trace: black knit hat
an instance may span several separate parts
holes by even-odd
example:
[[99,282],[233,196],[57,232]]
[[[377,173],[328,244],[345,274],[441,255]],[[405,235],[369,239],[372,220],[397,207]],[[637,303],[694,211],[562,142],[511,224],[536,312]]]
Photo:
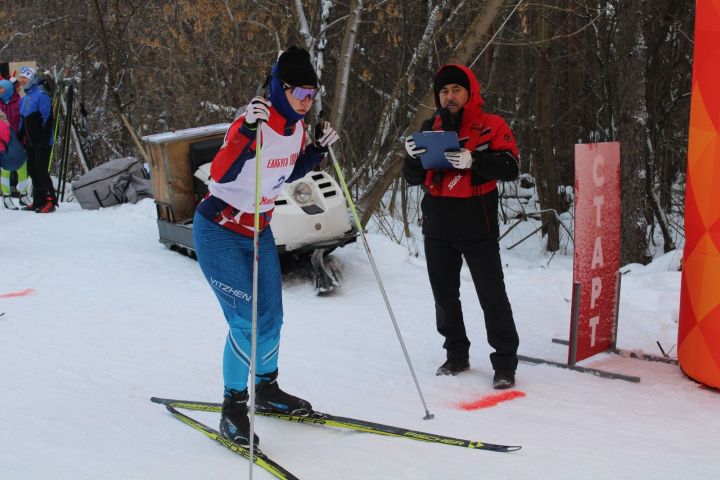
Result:
[[434,91],[436,99],[438,98],[440,90],[445,86],[451,84],[457,84],[469,91],[470,87],[469,79],[463,70],[453,65],[450,65],[442,68],[436,75],[434,83]]
[[293,86],[317,86],[318,80],[316,73],[312,65],[308,51],[293,46],[289,48],[281,54],[278,60],[278,76],[284,82]]

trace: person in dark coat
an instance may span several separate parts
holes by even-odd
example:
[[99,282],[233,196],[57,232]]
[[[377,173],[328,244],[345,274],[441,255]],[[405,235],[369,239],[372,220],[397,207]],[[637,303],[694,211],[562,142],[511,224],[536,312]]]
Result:
[[54,211],[57,203],[54,187],[48,170],[53,139],[53,127],[51,101],[50,97],[38,82],[35,70],[27,66],[23,66],[17,79],[26,92],[20,103],[21,122],[19,136],[26,148],[28,159],[28,173],[32,179],[33,191],[33,203],[23,210],[33,210],[39,213],[48,213]]
[[461,65],[445,65],[438,70],[434,83],[436,113],[421,126],[421,131],[456,131],[460,140],[461,150],[444,152],[449,168],[425,170],[419,156],[426,151],[417,146],[411,136],[406,139],[407,154],[404,164],[404,176],[409,185],[422,185],[425,194],[421,203],[424,244],[429,278],[435,303],[437,329],[445,339],[446,361],[437,371],[437,375],[455,375],[469,368],[469,340],[466,333],[460,299],[460,274],[463,258],[468,265],[484,315],[488,341],[495,351],[489,355],[494,372],[493,387],[500,389],[514,387],[519,340],[505,286],[499,249],[498,200],[496,180],[510,181],[519,175],[518,150],[511,129],[501,117],[484,112],[479,82],[471,70]]

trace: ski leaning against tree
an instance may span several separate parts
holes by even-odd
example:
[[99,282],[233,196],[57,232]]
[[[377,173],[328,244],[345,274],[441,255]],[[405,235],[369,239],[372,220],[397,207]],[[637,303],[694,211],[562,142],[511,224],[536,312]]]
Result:
[[417,146],[411,136],[406,139],[407,154],[404,164],[404,176],[409,185],[422,185],[425,193],[421,202],[425,251],[429,278],[434,298],[438,332],[445,338],[446,361],[437,371],[437,375],[455,375],[469,368],[469,340],[466,333],[460,301],[460,273],[463,257],[468,265],[484,315],[488,341],[495,351],[489,355],[495,374],[492,385],[498,389],[514,387],[519,340],[504,283],[498,242],[499,230],[497,217],[498,199],[496,180],[508,181],[517,178],[519,171],[518,151],[511,129],[501,117],[484,112],[479,82],[471,69],[461,65],[444,65],[435,75],[434,90],[437,109],[434,115],[423,123],[421,131],[456,131],[461,143],[460,150],[445,152],[445,158],[453,168],[425,170],[419,157],[425,150]]
[[[300,179],[324,159],[329,146],[338,140],[338,135],[326,121],[317,125],[317,143],[309,141],[303,120],[317,92],[318,80],[307,51],[292,47],[282,53],[273,68],[268,88],[269,98],[257,97],[252,99],[245,113],[231,124],[221,148],[212,163],[209,192],[197,208],[193,225],[193,238],[199,265],[220,304],[229,327],[223,357],[224,396],[219,430],[224,437],[242,446],[249,445],[251,426],[248,414],[248,377],[251,363],[255,359],[255,408],[259,411],[306,415],[312,411],[311,403],[281,391],[277,383],[280,336],[283,319],[280,263],[270,223],[275,201],[284,183]],[[253,341],[253,300],[257,306],[256,318],[257,326],[256,350],[251,352]],[[254,243],[256,212],[259,217],[257,247]],[[256,299],[252,298],[253,286],[258,293]],[[253,285],[255,267],[258,282]],[[253,446],[258,445],[258,437],[254,436]]]

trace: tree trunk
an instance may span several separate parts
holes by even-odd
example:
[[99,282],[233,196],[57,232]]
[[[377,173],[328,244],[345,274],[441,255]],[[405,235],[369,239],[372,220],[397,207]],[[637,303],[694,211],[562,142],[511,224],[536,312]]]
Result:
[[[554,114],[553,109],[553,93],[550,67],[551,63],[549,37],[549,25],[546,15],[550,14],[549,9],[539,8],[536,23],[538,44],[537,69],[537,82],[535,90],[536,98],[536,116],[539,127],[540,147],[540,154],[534,163],[539,197],[542,209],[550,209],[560,211],[558,191],[559,184],[553,145],[553,131],[552,118]],[[558,251],[560,246],[559,225],[556,215],[552,214],[546,214],[542,216],[543,233],[547,235],[546,248],[550,252]]]
[[661,58],[665,53],[661,48],[670,36],[671,19],[675,16],[681,7],[679,3],[671,0],[663,6],[652,3],[652,11],[645,14],[643,24],[647,47],[645,58],[645,78],[648,91],[645,97],[645,107],[648,114],[648,120],[645,130],[646,169],[647,173],[645,184],[647,200],[662,233],[664,243],[663,247],[665,253],[674,250],[676,246],[671,234],[667,217],[661,203],[662,189],[670,189],[671,185],[659,183],[658,167],[659,145],[663,136],[662,127],[664,118],[659,118],[663,109],[664,104],[667,100],[661,92],[651,90],[654,83],[663,84],[667,73]]
[[644,182],[646,175],[645,147],[647,112],[645,107],[644,50],[644,40],[638,20],[641,16],[643,0],[625,0],[619,8],[619,17],[618,62],[616,76],[617,85],[622,85],[623,89],[618,89],[617,100],[619,116],[617,137],[621,145],[622,216],[621,221],[622,240],[621,263],[649,263],[647,231],[647,206]]
[[332,108],[330,118],[330,122],[337,131],[341,132],[343,127],[344,113],[347,100],[347,93],[353,53],[355,48],[356,38],[360,21],[363,4],[363,0],[354,0],[350,10],[350,14],[347,20],[337,69]]

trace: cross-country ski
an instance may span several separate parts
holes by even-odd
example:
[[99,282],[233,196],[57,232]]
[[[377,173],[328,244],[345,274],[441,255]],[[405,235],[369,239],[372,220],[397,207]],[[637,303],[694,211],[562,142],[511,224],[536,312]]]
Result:
[[[250,452],[249,448],[237,444],[225,438],[221,433],[199,421],[190,417],[179,411],[171,404],[165,404],[168,411],[179,420],[195,429],[214,441],[246,459],[250,460]],[[300,480],[258,449],[253,454],[253,460],[256,465],[267,471],[280,480]]]
[[[306,415],[297,415],[277,413],[259,412],[258,414],[264,416],[301,424],[319,425],[368,433],[397,438],[403,438],[444,445],[457,446],[473,449],[500,452],[509,452],[520,450],[520,446],[501,445],[477,441],[468,440],[387,425],[366,420],[339,416],[316,411]],[[217,403],[169,399],[151,397],[152,402],[172,407],[199,411],[220,412],[221,404]]]

